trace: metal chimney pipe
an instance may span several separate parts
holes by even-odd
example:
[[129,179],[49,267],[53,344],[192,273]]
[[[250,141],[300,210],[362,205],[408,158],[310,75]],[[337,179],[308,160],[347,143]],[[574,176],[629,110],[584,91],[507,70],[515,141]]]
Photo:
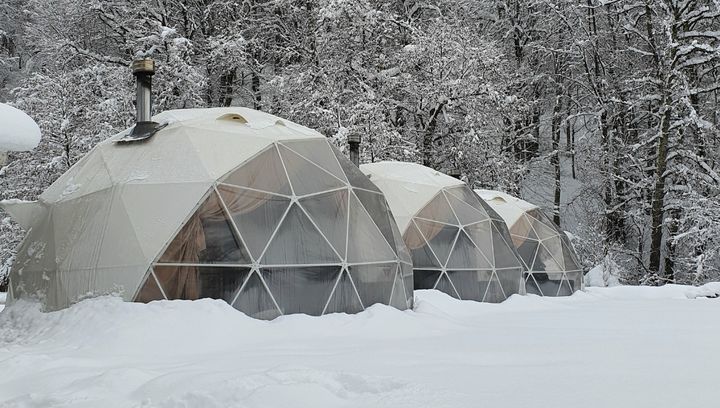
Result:
[[359,167],[360,161],[360,152],[361,136],[358,134],[352,133],[347,136],[349,147],[350,159],[352,163]]
[[134,76],[136,77],[136,123],[151,122],[152,101],[151,97],[152,85],[152,77],[155,72],[154,60],[147,58],[137,60],[133,61],[131,68]]

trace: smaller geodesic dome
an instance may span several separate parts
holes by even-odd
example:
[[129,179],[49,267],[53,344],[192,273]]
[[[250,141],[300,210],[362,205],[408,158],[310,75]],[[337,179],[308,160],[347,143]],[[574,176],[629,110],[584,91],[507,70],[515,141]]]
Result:
[[505,220],[514,244],[526,269],[523,279],[527,293],[549,296],[562,296],[569,295],[582,288],[583,272],[578,261],[577,256],[566,234],[537,206],[528,202],[502,192],[487,190],[476,190],[477,194]]
[[521,290],[522,265],[512,246],[507,227],[501,218],[479,198],[464,182],[419,164],[399,162],[381,162],[361,165],[361,169],[385,194],[413,260],[415,289],[438,289],[456,298],[489,302],[500,302]]
[[99,144],[43,192],[37,202],[4,202],[0,205],[28,230],[10,274],[10,298],[40,296],[48,310],[60,309],[88,296],[118,292],[127,301],[212,298],[221,299],[250,316],[268,319],[291,312],[318,315],[334,312],[357,312],[377,302],[405,309],[412,304],[412,272],[409,256],[382,193],[320,133],[269,114],[241,107],[166,111],[153,118],[168,125],[143,143],[116,143],[127,130]]

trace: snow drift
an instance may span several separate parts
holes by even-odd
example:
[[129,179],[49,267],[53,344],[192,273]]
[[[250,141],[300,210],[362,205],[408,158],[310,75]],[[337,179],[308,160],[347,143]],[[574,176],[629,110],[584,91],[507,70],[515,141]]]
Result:
[[161,301],[148,304],[127,303],[113,297],[91,298],[59,312],[41,313],[37,304],[20,301],[0,313],[0,406],[11,407],[335,407],[469,407],[481,405],[503,407],[627,407],[714,406],[720,397],[715,371],[720,362],[718,353],[720,300],[705,298],[720,287],[693,288],[671,285],[660,288],[640,287],[592,288],[566,298],[514,297],[499,305],[456,300],[436,291],[416,291],[416,311],[402,311],[378,304],[357,315],[336,314],[319,317],[300,315],[285,316],[269,322],[251,319],[219,300]]
[[41,136],[40,129],[33,119],[22,111],[6,104],[0,103],[0,152],[5,151],[25,151],[34,149],[39,143]]

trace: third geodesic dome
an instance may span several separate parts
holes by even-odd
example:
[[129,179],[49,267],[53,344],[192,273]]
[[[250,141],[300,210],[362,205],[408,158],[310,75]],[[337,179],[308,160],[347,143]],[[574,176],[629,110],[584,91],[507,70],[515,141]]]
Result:
[[492,302],[498,302],[521,290],[522,265],[514,250],[505,224],[499,216],[476,196],[464,182],[419,164],[398,162],[381,162],[361,165],[361,169],[384,193],[412,256],[413,261],[415,289],[438,289],[456,298]]
[[155,117],[156,122],[169,124],[143,143],[117,144],[127,131],[99,144],[48,188],[35,203],[6,202],[2,206],[29,231],[18,252],[10,277],[11,297],[40,296],[49,310],[59,309],[88,296],[118,292],[125,300],[192,299],[207,297],[222,299],[249,315],[265,319],[294,312],[316,315],[333,312],[357,312],[374,303],[386,303],[405,310],[412,302],[412,273],[409,256],[382,193],[320,133],[274,116],[240,107],[167,111]]
[[569,295],[578,290],[582,289],[583,273],[574,250],[566,234],[556,226],[538,206],[502,192],[487,190],[475,190],[507,223],[513,242],[527,269],[524,278],[526,292],[546,296],[560,296]]

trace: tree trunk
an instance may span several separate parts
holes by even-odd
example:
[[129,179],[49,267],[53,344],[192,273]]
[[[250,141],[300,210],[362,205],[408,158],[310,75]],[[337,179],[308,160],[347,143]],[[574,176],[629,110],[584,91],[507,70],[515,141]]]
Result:
[[652,274],[659,276],[662,257],[661,249],[662,243],[664,219],[665,179],[665,174],[667,167],[667,158],[670,128],[671,112],[667,95],[665,95],[662,104],[664,111],[661,119],[660,130],[660,135],[658,143],[657,152],[655,176],[655,182],[652,196],[651,215],[652,222],[651,227],[651,244],[649,265],[649,269]]

